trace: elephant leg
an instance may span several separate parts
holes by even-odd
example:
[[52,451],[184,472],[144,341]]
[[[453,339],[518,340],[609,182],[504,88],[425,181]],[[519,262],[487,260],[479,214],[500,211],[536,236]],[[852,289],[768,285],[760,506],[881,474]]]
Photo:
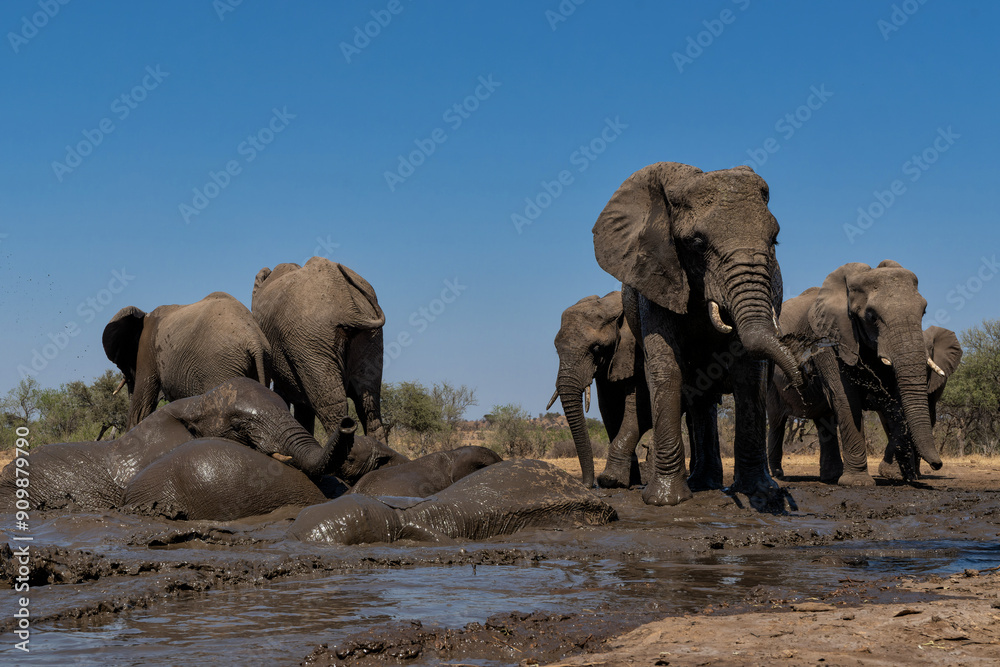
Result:
[[687,481],[691,491],[698,491],[723,488],[723,474],[719,443],[717,419],[717,395],[699,396],[689,400],[686,412],[686,419],[691,449],[691,474]]
[[919,476],[919,457],[905,424],[905,418],[901,409],[895,410],[890,409],[885,413],[880,411],[879,415],[886,433],[888,441],[883,459],[879,464],[878,474],[887,479],[912,481]]
[[[829,347],[812,356],[824,380],[824,389],[828,403],[832,407],[840,440],[843,457],[843,473],[837,482],[844,486],[875,486],[874,480],[868,472],[867,459],[867,447],[864,436],[863,423],[863,402],[859,392],[844,383],[839,368],[839,363]],[[825,475],[821,469],[821,477]]]
[[728,493],[741,493],[768,504],[775,498],[779,488],[768,473],[766,451],[766,420],[765,397],[768,378],[767,363],[750,357],[745,354],[738,357],[733,365],[731,376],[735,406],[734,481],[728,489]]
[[387,438],[381,420],[381,412],[380,397],[383,367],[383,331],[379,329],[363,331],[353,336],[346,348],[345,371],[344,375],[347,395],[353,401],[360,420],[363,425],[365,435],[387,442]]
[[645,335],[644,345],[646,352],[646,374],[651,398],[654,462],[649,470],[651,474],[642,495],[644,502],[650,505],[676,505],[692,497],[692,493],[686,482],[687,474],[681,432],[681,394],[683,378],[672,348],[659,333]]
[[836,484],[844,473],[844,465],[841,456],[837,425],[833,415],[827,415],[814,420],[819,441],[820,455],[820,480],[826,483]]
[[599,387],[598,394],[602,415],[610,440],[607,461],[604,471],[598,476],[597,483],[601,488],[625,488],[642,483],[636,449],[641,434],[637,417],[636,392],[634,388],[622,397],[621,391],[606,390],[611,393],[608,399],[603,398]]
[[769,468],[773,476],[782,480],[785,476],[782,468],[783,448],[786,427],[788,418],[788,414],[781,404],[780,398],[773,386],[769,386],[766,402],[768,428],[767,439],[767,453]]

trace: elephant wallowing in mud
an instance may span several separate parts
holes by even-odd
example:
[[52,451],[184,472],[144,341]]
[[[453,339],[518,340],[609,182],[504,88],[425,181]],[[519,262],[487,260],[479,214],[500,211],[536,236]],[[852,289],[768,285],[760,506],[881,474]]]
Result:
[[405,539],[438,542],[456,539],[480,540],[532,527],[555,527],[568,524],[603,525],[618,518],[615,510],[579,484],[574,478],[550,464],[538,460],[518,459],[489,465],[465,477],[427,499],[378,498],[357,494],[346,495],[329,502],[308,507],[301,511],[289,531],[290,536],[305,541],[350,544],[389,542]]
[[[692,497],[686,471],[681,435],[682,401],[687,400],[696,415],[708,415],[727,377],[735,398],[736,420],[734,481],[730,489],[766,503],[778,497],[778,487],[768,474],[766,462],[764,392],[769,360],[773,360],[794,381],[801,382],[796,360],[779,339],[776,316],[782,300],[780,270],[774,253],[779,226],[768,208],[768,185],[747,166],[707,173],[689,165],[663,162],[636,171],[619,187],[598,218],[593,229],[595,255],[600,266],[622,281],[624,314],[644,353],[646,378],[651,397],[654,461],[642,499],[650,505],[674,505]],[[711,486],[713,475],[703,481]]]

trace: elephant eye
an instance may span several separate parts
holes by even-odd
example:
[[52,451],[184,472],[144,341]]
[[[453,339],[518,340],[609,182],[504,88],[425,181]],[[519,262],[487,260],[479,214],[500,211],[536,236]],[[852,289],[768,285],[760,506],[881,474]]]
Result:
[[877,313],[872,309],[870,308],[865,311],[865,319],[870,323],[874,323],[877,318]]
[[761,187],[761,195],[764,203],[767,204],[769,201],[769,191],[767,187],[763,187],[762,189]]
[[693,236],[689,242],[692,249],[698,251],[702,251],[706,249],[708,244],[706,238],[700,234]]

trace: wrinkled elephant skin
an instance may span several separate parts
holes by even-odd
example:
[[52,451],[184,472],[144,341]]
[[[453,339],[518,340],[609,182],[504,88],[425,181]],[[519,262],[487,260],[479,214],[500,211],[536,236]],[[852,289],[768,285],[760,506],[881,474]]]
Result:
[[350,493],[372,496],[391,496],[424,498],[439,492],[468,475],[487,466],[497,463],[502,460],[497,454],[487,448],[476,446],[467,446],[448,451],[432,453],[411,461],[375,470],[367,474],[351,489]]
[[569,524],[603,525],[618,518],[616,512],[571,476],[548,463],[527,458],[490,465],[460,480],[432,497],[423,500],[379,498],[354,494],[302,510],[289,530],[290,536],[305,541],[351,544],[390,542],[402,539],[426,541],[444,541],[454,539],[481,540],[531,527],[556,527]]

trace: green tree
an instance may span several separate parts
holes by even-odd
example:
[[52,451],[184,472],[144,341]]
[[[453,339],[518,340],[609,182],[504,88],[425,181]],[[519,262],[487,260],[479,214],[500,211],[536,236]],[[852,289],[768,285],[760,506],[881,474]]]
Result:
[[493,430],[491,434],[491,444],[503,457],[527,457],[533,455],[533,441],[528,420],[530,416],[520,405],[506,404],[493,407],[491,413],[485,416]]
[[38,382],[33,376],[26,376],[0,401],[0,407],[5,415],[10,415],[12,421],[20,425],[30,424],[39,413],[39,401],[42,391]]
[[996,454],[1000,449],[1000,320],[984,320],[982,324],[962,332],[960,337],[963,348],[962,363],[949,380],[938,406],[939,417],[950,437],[955,440],[959,453],[964,454],[970,446],[973,451],[988,454]]
[[466,409],[473,405],[478,405],[474,389],[470,389],[465,385],[455,388],[447,382],[433,385],[432,398],[439,408],[446,442],[449,446],[454,445],[458,434],[458,423],[463,419]]
[[440,408],[429,391],[421,383],[408,381],[391,384],[383,384],[381,394],[381,404],[383,427],[388,438],[391,433],[398,430],[405,430],[417,434],[423,450],[428,435],[441,429],[443,425]]

